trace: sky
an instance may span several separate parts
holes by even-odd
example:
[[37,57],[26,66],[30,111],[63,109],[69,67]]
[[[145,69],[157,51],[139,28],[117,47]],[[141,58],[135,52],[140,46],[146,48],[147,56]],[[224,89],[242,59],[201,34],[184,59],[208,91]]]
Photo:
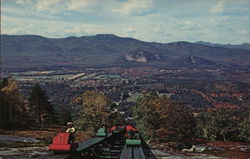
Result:
[[229,43],[233,44],[250,43],[250,0],[1,0],[1,34],[20,35],[28,34],[39,35],[52,38],[59,38],[71,36],[82,36],[100,34],[114,34],[123,37],[130,37],[145,41],[167,43],[177,41],[186,41],[191,42],[202,41],[225,44]]

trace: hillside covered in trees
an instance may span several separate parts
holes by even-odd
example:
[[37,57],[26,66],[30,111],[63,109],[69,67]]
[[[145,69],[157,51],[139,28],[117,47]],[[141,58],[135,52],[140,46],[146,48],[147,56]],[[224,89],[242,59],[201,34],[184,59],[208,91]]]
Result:
[[[106,95],[95,90],[86,91],[73,98],[67,109],[62,110],[54,107],[51,103],[46,93],[38,84],[34,85],[28,97],[23,97],[19,92],[19,87],[15,80],[9,78],[1,81],[0,103],[1,109],[0,123],[1,128],[9,129],[18,128],[27,128],[33,126],[39,127],[40,125],[63,124],[72,119],[79,130],[85,130],[90,134],[94,134],[95,131],[104,124],[110,127],[116,124],[135,124],[145,139],[157,142],[176,142],[178,147],[179,144],[195,138],[203,138],[209,140],[223,140],[250,142],[250,135],[249,108],[244,108],[236,109],[228,108],[210,109],[206,111],[197,113],[177,101],[171,99],[165,95],[160,96],[155,93],[145,94],[137,100],[136,104],[132,108],[132,120],[127,118],[126,114],[121,113],[119,106],[112,102]],[[65,118],[59,118],[63,116]]]

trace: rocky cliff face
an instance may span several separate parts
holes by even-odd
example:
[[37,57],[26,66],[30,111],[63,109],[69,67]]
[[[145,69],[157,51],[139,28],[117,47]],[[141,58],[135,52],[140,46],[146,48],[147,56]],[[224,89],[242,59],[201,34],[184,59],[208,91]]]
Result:
[[150,62],[157,62],[164,61],[165,59],[164,57],[156,53],[153,53],[142,50],[136,50],[134,51],[133,51],[129,53],[124,56],[126,58],[124,59],[128,61],[143,62],[143,63]]

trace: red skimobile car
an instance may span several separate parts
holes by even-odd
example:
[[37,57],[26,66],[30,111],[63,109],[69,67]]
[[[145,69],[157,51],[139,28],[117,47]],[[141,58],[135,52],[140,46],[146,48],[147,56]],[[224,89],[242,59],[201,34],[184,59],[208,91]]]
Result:
[[51,145],[49,145],[49,150],[55,152],[69,152],[73,151],[78,147],[78,143],[70,143],[70,134],[68,133],[58,133],[58,135],[54,137],[53,141]]

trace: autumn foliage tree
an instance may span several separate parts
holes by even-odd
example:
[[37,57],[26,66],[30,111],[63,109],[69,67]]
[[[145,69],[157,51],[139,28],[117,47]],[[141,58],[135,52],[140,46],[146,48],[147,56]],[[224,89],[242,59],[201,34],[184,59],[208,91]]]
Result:
[[20,126],[24,123],[25,119],[25,109],[23,100],[19,92],[18,83],[11,77],[7,79],[3,79],[0,83],[0,106],[1,112],[0,110],[1,115],[0,120],[0,127],[4,128],[8,128],[15,127],[19,125]]
[[98,91],[93,90],[91,91],[87,91],[85,92],[81,95],[73,99],[71,103],[72,106],[77,107],[78,105],[78,108],[74,108],[78,110],[74,116],[75,124],[79,129],[88,129],[92,135],[95,133],[98,128],[105,124],[108,124],[109,118],[111,114],[111,102],[109,98],[103,94],[96,92]]
[[246,142],[250,142],[250,116],[248,116],[239,123],[237,129],[238,127],[238,131],[239,133],[237,135],[237,140]]
[[145,138],[158,141],[174,141],[179,142],[188,138],[193,137],[195,129],[195,121],[192,113],[189,112],[187,108],[171,100],[166,96],[161,96],[161,97],[156,94],[151,94],[149,95],[145,95],[137,101],[137,103],[133,112],[135,121],[136,121],[137,127]]
[[250,141],[250,121],[249,112],[250,114],[249,108],[242,109],[220,108],[218,109],[213,109],[203,113],[198,116],[197,121],[197,128],[198,136],[209,140],[225,140],[223,141],[229,140],[246,141]]

